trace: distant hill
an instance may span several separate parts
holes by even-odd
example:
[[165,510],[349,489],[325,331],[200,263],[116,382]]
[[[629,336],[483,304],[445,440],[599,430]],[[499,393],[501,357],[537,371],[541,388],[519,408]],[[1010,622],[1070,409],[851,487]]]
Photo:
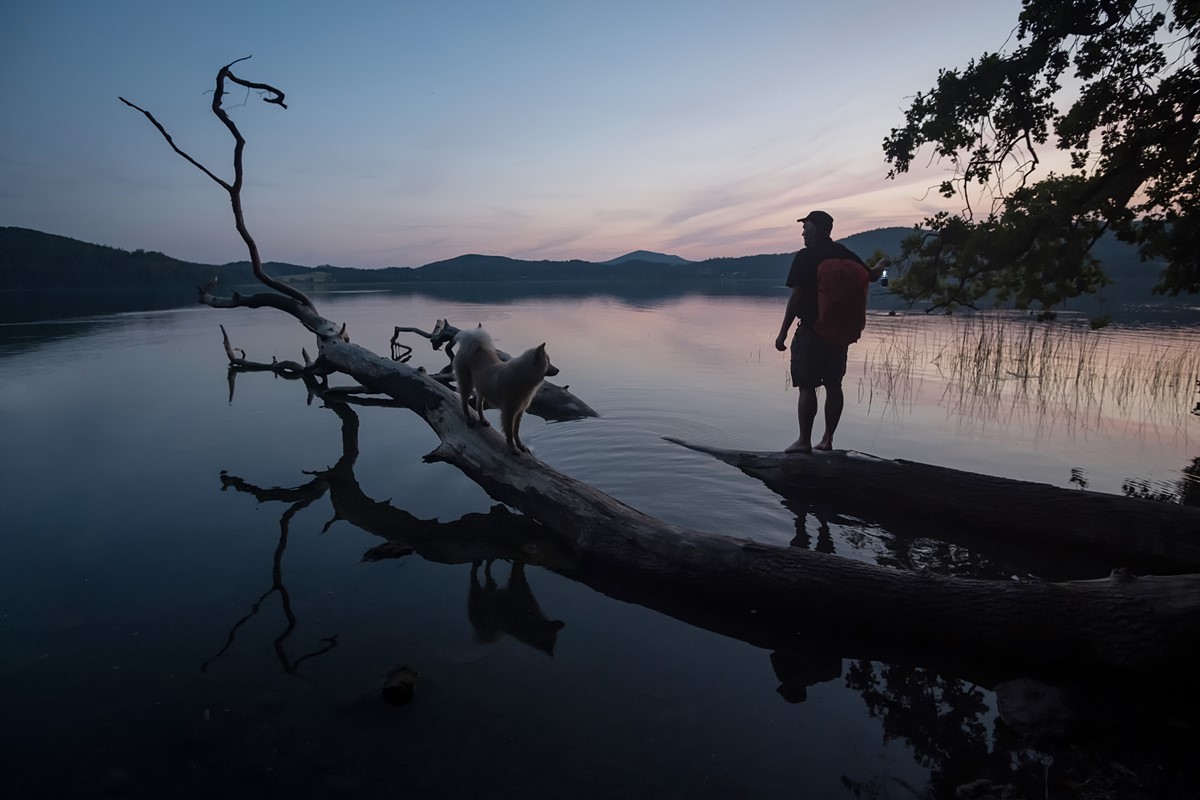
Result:
[[[710,259],[694,262],[676,256],[638,250],[603,263],[581,261],[528,261],[492,255],[468,254],[414,268],[357,269],[324,265],[315,268],[275,262],[264,265],[271,276],[305,287],[476,282],[502,283],[585,281],[599,282],[718,280],[771,280],[783,284],[794,253],[766,254]],[[0,227],[0,290],[56,291],[69,290],[189,290],[217,278],[219,287],[242,287],[256,283],[248,262],[208,265],[185,262],[155,251],[128,251],[22,228]],[[1139,294],[1147,298],[1161,268],[1140,262],[1132,249],[1110,237],[1097,245],[1095,251],[1116,284],[1106,292],[1111,296]],[[891,227],[858,233],[840,240],[866,260],[878,250],[896,257],[902,240],[914,229]]]
[[[526,261],[497,256],[475,254],[433,263],[411,270],[387,273],[387,279],[411,283],[435,281],[549,281],[578,280],[599,281],[716,279],[753,278],[783,280],[792,254],[720,258],[697,262],[680,259],[675,262],[655,262],[639,259],[621,259],[600,263],[579,260],[561,261]],[[377,273],[372,270],[360,272]]]
[[1112,285],[1104,289],[1103,292],[1121,296],[1140,296],[1145,299],[1150,299],[1153,287],[1158,283],[1166,262],[1161,260],[1142,261],[1133,246],[1120,242],[1113,234],[1108,234],[1092,247],[1092,254],[1099,259],[1107,275],[1112,281]]
[[[697,262],[648,251],[636,251],[609,262],[565,261],[528,261],[493,255],[469,254],[412,268],[357,269],[324,265],[315,268],[269,261],[265,266],[271,276],[303,286],[373,284],[414,284],[434,282],[499,282],[584,280],[597,281],[723,279],[784,279],[791,254],[723,258]],[[218,286],[243,286],[255,283],[248,261],[213,266],[186,262],[155,251],[128,251],[22,228],[0,227],[0,290],[190,289],[218,278]]]
[[659,253],[643,250],[637,250],[601,263],[607,265],[614,265],[632,261],[638,261],[656,264],[685,264],[691,262],[679,256]]
[[[1141,302],[1153,299],[1152,289],[1158,282],[1165,264],[1162,260],[1142,261],[1134,246],[1119,241],[1113,233],[1107,233],[1093,246],[1091,252],[1100,262],[1112,284],[1101,291],[1100,296],[1115,300],[1132,299]],[[913,228],[888,227],[856,234],[841,241],[865,259],[871,257],[877,249],[893,257],[899,254],[901,241],[914,232]]]
[[[0,227],[0,290],[157,289],[191,288],[218,279],[218,285],[242,285],[255,280],[248,262],[216,266],[185,262],[156,251],[128,251],[22,228]],[[272,262],[266,267],[273,276],[289,276],[308,269],[304,267]]]
[[865,260],[869,260],[877,250],[894,258],[900,254],[901,242],[914,232],[914,228],[892,227],[886,227],[867,231],[854,234],[839,241],[848,247]]

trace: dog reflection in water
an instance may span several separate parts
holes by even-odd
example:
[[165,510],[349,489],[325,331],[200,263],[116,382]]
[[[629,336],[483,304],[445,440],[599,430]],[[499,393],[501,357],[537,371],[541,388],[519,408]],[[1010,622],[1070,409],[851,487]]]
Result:
[[524,562],[513,561],[506,587],[500,588],[491,574],[492,560],[488,560],[484,566],[482,584],[479,577],[480,560],[473,563],[471,574],[471,582],[468,597],[468,617],[475,630],[475,638],[481,642],[496,642],[506,634],[526,644],[552,656],[559,630],[565,626],[563,621],[546,619],[533,595],[524,571]]
[[453,360],[453,370],[462,401],[462,408],[469,425],[476,424],[470,410],[472,393],[479,424],[489,426],[483,412],[485,402],[500,409],[502,426],[510,451],[515,455],[530,451],[520,440],[519,431],[521,419],[546,377],[557,375],[560,370],[549,361],[544,343],[504,362],[497,352],[490,335],[480,327],[473,330],[460,331],[455,337],[456,353]]

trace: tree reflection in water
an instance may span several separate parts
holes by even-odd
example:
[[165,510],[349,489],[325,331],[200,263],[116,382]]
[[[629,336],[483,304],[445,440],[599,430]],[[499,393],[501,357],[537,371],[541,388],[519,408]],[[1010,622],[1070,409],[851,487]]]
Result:
[[1124,481],[1122,491],[1127,496],[1167,503],[1175,503],[1192,506],[1200,506],[1200,458],[1199,456],[1181,470],[1181,478],[1177,481],[1156,486],[1148,480],[1131,478]]
[[292,502],[280,518],[280,536],[273,556],[272,585],[252,606],[250,613],[238,620],[229,631],[226,642],[217,654],[201,665],[201,671],[205,672],[232,647],[238,630],[261,610],[262,605],[272,594],[279,593],[281,608],[287,622],[286,629],[272,641],[276,656],[286,673],[297,676],[299,666],[303,661],[319,656],[334,648],[337,644],[337,634],[321,639],[322,646],[294,660],[289,658],[285,645],[297,625],[297,619],[292,609],[289,593],[283,581],[282,561],[287,545],[290,521],[298,512],[307,507],[325,493],[327,486],[321,478],[315,478],[302,486],[291,489],[264,489],[253,486],[240,479],[221,472],[222,490],[231,488],[254,495],[260,502],[273,501]]
[[989,749],[986,719],[991,713],[985,691],[976,685],[901,663],[878,663],[867,660],[856,660],[847,669],[846,686],[861,694],[871,715],[881,720],[885,741],[898,739],[907,742],[918,762],[931,771],[927,792],[932,796],[952,795],[956,787],[975,781],[984,776],[995,776],[1002,783],[1012,783],[1017,776],[1010,771],[1008,754]]
[[[930,770],[929,784],[915,795],[922,798],[979,798],[987,800],[1039,797],[1144,800],[1194,797],[1200,770],[1195,762],[1197,705],[1192,699],[1179,702],[1179,687],[1134,682],[1130,685],[1075,684],[1061,690],[1022,679],[993,685],[990,691],[975,683],[904,662],[883,662],[861,659],[849,664],[845,685],[861,694],[870,714],[882,721],[884,740],[905,741],[920,764]],[[843,776],[844,783],[858,797],[879,797],[879,781]],[[1020,684],[1033,684],[1049,699],[1022,707]],[[988,696],[995,697],[1000,708],[993,710]]]

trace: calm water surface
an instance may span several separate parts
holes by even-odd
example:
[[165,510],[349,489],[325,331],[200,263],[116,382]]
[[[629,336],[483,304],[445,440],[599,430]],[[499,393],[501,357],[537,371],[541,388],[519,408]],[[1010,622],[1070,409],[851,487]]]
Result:
[[[386,539],[355,515],[372,508],[390,521],[458,541],[468,515],[488,513],[494,501],[451,466],[421,462],[438,440],[411,411],[365,406],[341,415],[308,398],[303,385],[261,373],[228,377],[219,324],[252,360],[298,359],[311,340],[293,320],[277,312],[188,308],[0,325],[0,476],[5,508],[0,583],[0,788],[7,796],[228,797],[875,797],[952,796],[955,786],[982,777],[1038,789],[1053,755],[1016,736],[997,716],[995,695],[964,671],[877,657],[802,637],[786,651],[612,598],[542,568],[493,564],[494,588],[466,561],[380,553]],[[662,437],[743,450],[776,450],[795,439],[795,390],[788,385],[786,356],[772,349],[784,297],[703,293],[653,297],[604,295],[464,300],[460,297],[362,292],[318,297],[323,315],[347,323],[352,340],[385,354],[394,326],[485,325],[510,353],[546,341],[559,377],[601,417],[554,424],[528,417],[521,432],[541,460],[647,513],[696,529],[818,549],[872,562],[980,576],[1100,577],[1112,564],[898,535],[840,508],[823,517],[790,508],[758,481]],[[874,316],[852,354],[838,447],[1064,486],[1187,498],[1199,456],[1197,310],[1180,306],[1164,321],[1092,330],[1065,315],[1049,327],[1018,317]],[[379,698],[386,675],[400,664],[419,672],[413,702],[394,707]],[[1179,772],[1156,717],[1135,733],[1150,742],[1133,756]],[[338,500],[314,474],[336,465],[359,493],[356,502]],[[1129,742],[1099,734],[1076,761],[1102,763]],[[412,334],[413,364],[440,370],[446,357]],[[1195,746],[1191,717],[1169,739]]]

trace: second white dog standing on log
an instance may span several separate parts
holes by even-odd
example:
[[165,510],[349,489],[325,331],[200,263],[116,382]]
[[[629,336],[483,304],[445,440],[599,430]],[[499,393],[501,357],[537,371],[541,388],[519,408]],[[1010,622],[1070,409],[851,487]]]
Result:
[[519,425],[522,417],[546,377],[557,375],[560,370],[549,361],[544,343],[505,362],[499,357],[489,333],[481,328],[461,331],[455,337],[456,353],[452,364],[468,425],[476,424],[469,407],[471,396],[474,392],[476,412],[481,425],[489,426],[483,412],[485,402],[500,409],[503,430],[509,447],[514,455],[529,451],[519,438]]

